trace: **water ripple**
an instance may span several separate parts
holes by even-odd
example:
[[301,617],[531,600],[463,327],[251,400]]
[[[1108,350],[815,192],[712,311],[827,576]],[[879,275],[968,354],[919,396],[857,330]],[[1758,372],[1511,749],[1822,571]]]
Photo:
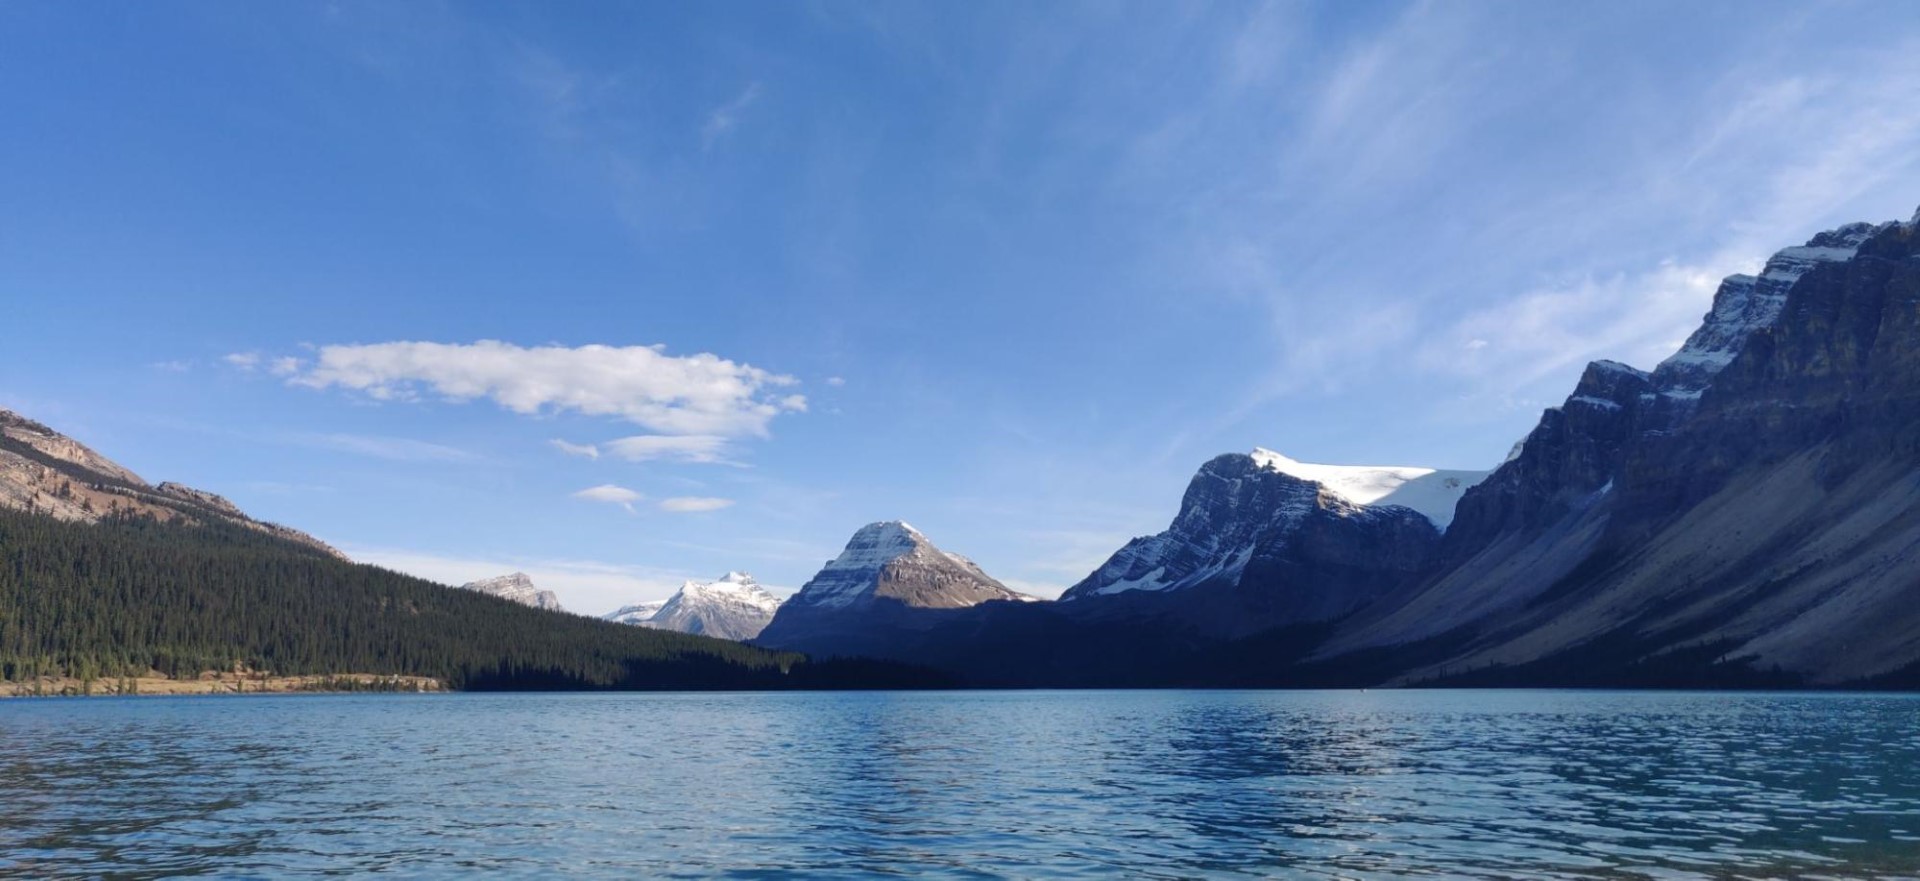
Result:
[[868,877],[1512,877],[1581,878],[1912,877],[1920,873],[1920,701],[1906,696],[1637,694],[1554,692],[1005,692],[985,693],[574,695],[145,698],[0,702],[0,876],[37,878],[390,874],[400,876]]

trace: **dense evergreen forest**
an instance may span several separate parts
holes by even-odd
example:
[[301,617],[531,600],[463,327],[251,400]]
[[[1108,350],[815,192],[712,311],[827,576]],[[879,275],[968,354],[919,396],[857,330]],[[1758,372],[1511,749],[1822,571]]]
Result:
[[141,516],[118,516],[98,524],[69,523],[21,512],[0,510],[0,680],[64,675],[84,679],[147,675],[149,670],[188,679],[204,671],[246,669],[284,675],[363,673],[432,676],[458,689],[724,689],[938,685],[921,671],[888,664],[848,661],[810,663],[801,655],[768,651],[736,643],[537,610],[482,594],[449,588],[379,568],[344,562],[305,546],[229,524],[176,525]]

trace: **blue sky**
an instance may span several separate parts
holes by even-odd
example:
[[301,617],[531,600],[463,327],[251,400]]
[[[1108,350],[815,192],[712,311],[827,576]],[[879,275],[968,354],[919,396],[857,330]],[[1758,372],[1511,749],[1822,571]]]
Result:
[[1594,357],[1650,366],[1672,350],[1705,310],[1717,279],[1838,222],[1906,218],[1920,202],[1920,11],[1898,4],[1147,3],[0,4],[0,404],[52,423],[143,474],[222,492],[256,515],[308,529],[360,558],[450,581],[523,568],[581,612],[665,595],[682,579],[742,569],[794,590],[864,522],[901,517],[1016,587],[1051,596],[1129,538],[1164,528],[1193,469],[1214,454],[1266,445],[1303,461],[1491,467]]

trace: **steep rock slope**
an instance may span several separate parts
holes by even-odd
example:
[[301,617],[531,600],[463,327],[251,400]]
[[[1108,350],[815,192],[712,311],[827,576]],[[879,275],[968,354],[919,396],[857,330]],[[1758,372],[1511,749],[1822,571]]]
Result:
[[739,641],[752,639],[764,631],[781,602],[745,572],[729,572],[720,578],[709,582],[687,581],[669,600],[624,607],[604,617],[618,622]]
[[966,558],[940,550],[910,525],[895,520],[870,524],[855,532],[844,550],[780,607],[755,643],[819,654],[898,656],[898,647],[941,620],[944,612],[967,609],[992,601],[1017,601],[1030,599],[1005,587]]
[[137,474],[43,424],[7,410],[0,410],[0,507],[90,524],[115,516],[151,517],[161,521],[185,524],[227,523],[301,544],[345,561],[345,555],[310,535],[282,525],[255,520],[220,495],[169,482],[152,485]]
[[461,584],[462,589],[475,591],[546,611],[564,611],[554,591],[539,589],[527,574],[518,572]]
[[1070,613],[1097,616],[1167,616],[1214,636],[1235,636],[1273,627],[1338,618],[1374,600],[1422,570],[1433,558],[1458,498],[1487,473],[1404,467],[1333,466],[1304,463],[1258,448],[1249,454],[1226,454],[1205,463],[1189,484],[1178,514],[1165,532],[1133,540],[1061,598]]
[[1774,256],[1760,275],[1727,278],[1702,325],[1678,353],[1649,373],[1605,361],[1592,364],[1563,406],[1547,411],[1512,459],[1466,495],[1440,549],[1440,567],[1350,620],[1316,655],[1330,669],[1365,659],[1397,681],[1704,683],[1780,681],[1830,684],[1899,675],[1920,660],[1920,239],[1915,222],[1844,226]]

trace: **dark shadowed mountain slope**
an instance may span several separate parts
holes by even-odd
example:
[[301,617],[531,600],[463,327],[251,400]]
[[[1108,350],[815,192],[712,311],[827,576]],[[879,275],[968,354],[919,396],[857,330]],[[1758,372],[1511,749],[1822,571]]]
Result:
[[1430,564],[1458,497],[1486,472],[1440,471],[1425,468],[1311,465],[1259,448],[1250,454],[1226,454],[1205,463],[1189,484],[1177,515],[1166,532],[1134,540],[1062,597],[1063,613],[1092,618],[1158,617],[1214,637],[1236,637],[1275,627],[1337,619],[1368,604]]
[[1920,684],[1920,247],[1915,222],[1846,226],[1774,255],[1760,275],[1727,278],[1701,326],[1678,353],[1649,372],[1606,360],[1590,365],[1562,406],[1549,409],[1508,460],[1483,480],[1456,477],[1457,508],[1397,507],[1367,470],[1303,465],[1267,452],[1216,458],[1200,470],[1167,532],[1132,541],[1057,603],[1000,603],[863,623],[864,650],[940,666],[979,683],[1041,685],[1358,685],[1388,683],[1704,686]]
[[1920,245],[1912,222],[1846,226],[1776,255],[1759,276],[1732,276],[1718,290],[1712,311],[1680,352],[1648,373],[1605,361],[1592,364],[1564,405],[1547,412],[1513,458],[1463,498],[1434,570],[1349,620],[1314,656],[1326,669],[1398,656],[1400,662],[1376,668],[1398,683],[1436,680],[1549,684],[1773,681],[1835,684],[1888,675],[1920,661]]

